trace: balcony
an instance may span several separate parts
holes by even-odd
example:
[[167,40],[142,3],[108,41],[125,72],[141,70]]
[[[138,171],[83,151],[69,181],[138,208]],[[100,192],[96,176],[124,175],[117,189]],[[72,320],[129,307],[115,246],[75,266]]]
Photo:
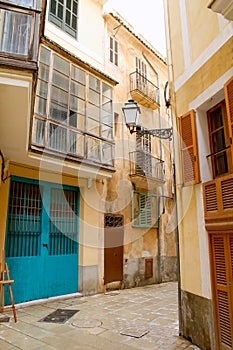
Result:
[[161,160],[155,157],[150,154],[143,151],[135,151],[129,153],[130,165],[130,176],[133,181],[143,187],[143,183],[147,184],[149,180],[149,182],[153,182],[164,183],[164,161]]
[[36,66],[38,51],[40,18],[41,6],[41,2],[31,0],[13,1],[10,5],[6,0],[0,4],[0,21],[1,25],[0,36],[0,63],[18,67],[36,69]]
[[160,107],[159,96],[159,88],[156,86],[142,75],[138,72],[134,72],[130,74],[130,92],[132,99],[141,105],[154,110]]
[[215,223],[223,223],[226,227],[230,222],[233,226],[233,174],[229,175],[223,176],[210,181],[203,184],[204,213],[205,217],[206,226],[212,226],[217,224]]

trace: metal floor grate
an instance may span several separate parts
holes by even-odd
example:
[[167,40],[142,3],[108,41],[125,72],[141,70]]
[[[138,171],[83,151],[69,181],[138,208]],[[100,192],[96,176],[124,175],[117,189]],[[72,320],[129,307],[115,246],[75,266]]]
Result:
[[79,310],[63,309],[57,309],[57,310],[40,320],[40,322],[60,323],[64,323],[75,314],[78,312],[79,312]]

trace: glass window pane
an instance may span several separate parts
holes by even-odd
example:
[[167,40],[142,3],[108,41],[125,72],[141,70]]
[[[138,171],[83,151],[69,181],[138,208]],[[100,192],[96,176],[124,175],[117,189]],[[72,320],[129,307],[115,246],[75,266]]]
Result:
[[40,79],[47,81],[48,81],[49,77],[49,66],[45,65],[41,63],[40,63],[39,67],[39,71],[38,75]]
[[60,4],[58,4],[58,10],[57,15],[59,19],[63,20],[63,6]]
[[73,1],[73,13],[77,15],[78,11],[78,2],[74,0]]
[[66,3],[67,8],[71,10],[71,0],[67,0]]
[[37,94],[40,96],[45,98],[46,100],[48,93],[48,83],[40,80],[38,80],[37,87]]
[[63,89],[67,91],[69,90],[69,78],[66,76],[56,71],[53,71],[53,85],[57,85],[55,86],[60,87]]
[[52,103],[51,102],[50,109],[50,118],[65,123],[67,122],[67,109],[60,106],[56,104]]
[[71,75],[72,79],[77,81],[83,84],[84,86],[85,84],[85,72],[79,68],[72,65]]
[[84,116],[77,113],[71,110],[70,111],[70,117],[69,122],[70,126],[74,127],[80,130],[84,131],[85,124],[84,121],[85,123],[85,118]]
[[41,120],[37,119],[34,119],[33,128],[33,133],[32,138],[33,142],[38,143],[36,144],[44,145],[45,127],[45,122]]
[[66,12],[66,16],[65,20],[66,24],[71,25],[71,15],[70,11],[67,10]]
[[104,142],[102,144],[102,162],[106,164],[113,165],[113,160],[112,149],[112,145]]
[[41,97],[36,97],[35,104],[35,113],[36,113],[40,115],[45,116],[46,114],[46,101],[47,103],[46,99],[40,98]]
[[50,147],[56,150],[66,152],[67,148],[67,131],[66,129],[56,125],[50,123],[49,130],[49,147]]
[[56,102],[60,104],[68,109],[68,93],[64,91],[53,86],[52,85],[51,94],[51,101]]
[[87,115],[87,116],[92,118],[98,121],[99,121],[100,117],[100,111],[99,107],[93,106],[95,105],[88,104]]
[[101,122],[109,126],[112,126],[113,124],[113,119],[112,114],[110,114],[104,111],[102,111],[102,115]]
[[99,79],[96,78],[92,76],[89,76],[89,85],[90,89],[92,89],[98,92],[100,92],[100,83]]
[[113,135],[113,131],[111,127],[105,125],[101,125],[101,137],[106,138],[104,139],[112,140]]
[[85,101],[82,100],[74,96],[71,96],[70,99],[70,109],[76,111],[77,111],[82,114],[85,114]]
[[55,53],[54,58],[54,68],[59,71],[66,75],[69,75],[70,67],[70,66],[69,62],[65,60],[59,56],[58,57]]
[[89,90],[89,101],[97,106],[101,105],[100,104],[100,94],[92,90]]
[[85,86],[81,84],[77,83],[73,81],[71,83],[71,93],[83,99],[85,99]]
[[51,0],[50,3],[50,12],[55,15],[56,15],[57,3],[55,0]]
[[84,137],[82,134],[76,133],[72,131],[70,131],[69,142],[70,142],[69,149],[70,152],[76,155],[78,155],[83,157],[84,155]]
[[107,98],[103,96],[102,103],[102,108],[106,111],[110,113],[112,113],[112,101]]
[[40,53],[40,62],[42,62],[48,65],[50,65],[50,50],[46,48],[43,46],[41,46]]
[[32,22],[32,18],[30,15],[18,13],[12,11],[0,10],[0,17],[2,21],[3,25],[3,29],[0,33],[0,51],[10,53],[24,55],[28,55],[30,47],[29,48],[31,30]]
[[98,122],[90,118],[88,118],[87,121],[87,130],[88,132],[93,134],[97,136],[99,136],[100,132],[100,126]]
[[100,140],[93,138],[89,137],[88,140],[88,152],[87,157],[90,159],[96,160],[96,161],[100,162],[101,158],[100,149]]
[[110,99],[112,99],[112,88],[108,85],[104,83],[102,85],[102,91],[103,95],[109,98]]

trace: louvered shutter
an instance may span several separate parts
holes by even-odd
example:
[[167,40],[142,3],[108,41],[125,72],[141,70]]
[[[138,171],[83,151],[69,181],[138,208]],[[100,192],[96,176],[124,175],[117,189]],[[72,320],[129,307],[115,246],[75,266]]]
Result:
[[229,130],[229,134],[231,146],[231,154],[232,164],[233,162],[233,139],[232,141],[233,133],[233,77],[225,84],[224,88],[225,92],[225,97],[227,113],[228,122]]
[[216,313],[219,343],[219,350],[231,350],[233,345],[233,331],[232,308],[232,294],[231,290],[232,278],[233,244],[233,236],[231,233],[230,235],[226,234],[211,234],[211,241],[213,262],[214,282],[215,286],[216,302]]
[[183,115],[180,119],[180,125],[181,147],[182,164],[183,172],[183,179],[184,185],[188,185],[195,184],[200,182],[199,169],[198,155],[197,144],[196,133],[195,114],[193,110]]

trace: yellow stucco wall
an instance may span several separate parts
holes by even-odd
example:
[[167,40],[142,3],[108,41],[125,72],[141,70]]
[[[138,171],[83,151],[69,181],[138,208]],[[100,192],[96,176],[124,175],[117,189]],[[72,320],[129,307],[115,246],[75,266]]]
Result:
[[188,25],[189,41],[191,52],[191,63],[193,63],[200,55],[210,44],[217,36],[219,33],[219,26],[218,17],[216,13],[207,8],[208,3],[209,5],[209,0],[187,0],[186,5]]
[[206,89],[214,82],[233,66],[232,48],[233,46],[233,36],[208,60],[208,61],[201,66],[199,70],[194,73],[190,79],[188,79],[176,93],[176,101],[177,115],[180,116],[185,113],[189,110],[189,103],[202,93]]
[[201,295],[202,286],[201,285],[201,272],[199,247],[198,226],[198,220],[196,206],[196,192],[194,186],[188,186],[181,189],[178,193],[178,197],[177,204],[178,202],[179,222],[179,233],[180,255],[181,283],[181,288],[195,294]]
[[180,17],[180,10],[179,5],[177,0],[172,0],[168,1],[168,8],[169,14],[173,14],[172,15],[168,20],[168,24],[171,35],[170,40],[173,72],[175,81],[182,73],[183,73],[185,68],[184,65],[184,59],[183,50],[184,52],[182,41],[182,33]]

